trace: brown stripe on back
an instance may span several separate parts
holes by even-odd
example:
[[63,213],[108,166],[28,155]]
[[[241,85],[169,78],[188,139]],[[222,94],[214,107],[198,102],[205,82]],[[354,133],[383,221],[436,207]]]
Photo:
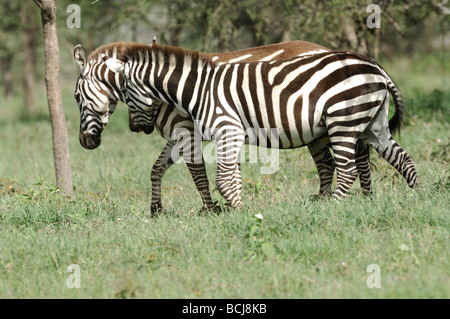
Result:
[[155,54],[162,53],[166,57],[173,55],[177,58],[183,58],[186,56],[190,56],[194,59],[198,59],[200,58],[212,66],[216,65],[211,59],[210,55],[198,52],[199,51],[191,51],[178,47],[167,45],[152,44],[152,45],[128,42],[114,42],[116,43],[107,44],[99,47],[90,54],[88,60],[97,60],[104,54],[111,57],[112,56],[105,53],[112,53],[116,47],[117,55],[117,59],[126,62],[130,59],[138,62],[139,54],[144,54],[148,52],[151,58],[151,51],[155,52]]
[[222,53],[212,53],[206,55],[210,58],[217,56],[219,58],[215,61],[216,63],[225,62],[240,57],[251,54],[251,56],[241,60],[238,62],[253,61],[258,61],[267,57],[280,50],[284,50],[285,51],[275,56],[272,60],[277,59],[275,60],[290,58],[309,51],[318,50],[329,50],[322,46],[318,45],[314,43],[303,41],[290,41],[281,43],[267,45],[254,48],[250,48],[242,50],[230,52]]

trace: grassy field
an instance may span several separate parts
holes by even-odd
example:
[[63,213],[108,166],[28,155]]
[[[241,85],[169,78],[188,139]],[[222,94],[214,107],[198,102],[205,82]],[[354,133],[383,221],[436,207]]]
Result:
[[[38,94],[39,113],[31,118],[23,115],[20,94],[11,102],[0,104],[0,298],[450,298],[449,194],[450,186],[450,128],[448,66],[437,63],[418,64],[415,60],[404,59],[383,64],[403,92],[409,112],[407,125],[396,140],[414,158],[421,183],[418,189],[411,190],[393,168],[372,151],[374,196],[363,197],[357,181],[346,199],[338,203],[331,200],[313,201],[310,196],[318,192],[318,178],[314,165],[306,148],[280,152],[280,170],[274,175],[260,175],[259,164],[242,164],[244,208],[240,211],[229,210],[219,215],[197,214],[202,204],[185,165],[181,163],[173,166],[166,174],[163,185],[163,203],[167,213],[157,218],[150,218],[150,170],[165,143],[156,133],[149,136],[129,132],[126,107],[120,104],[103,135],[102,147],[93,151],[84,150],[78,143],[79,114],[72,95],[76,73],[65,81],[63,96],[69,136],[71,163],[76,196],[73,201],[65,200],[55,189],[50,127],[43,87]],[[381,288],[368,288],[367,281],[372,272],[366,271],[371,264],[379,265]],[[68,288],[67,281],[73,273],[66,270],[74,264],[79,266],[80,289]],[[224,204],[214,186],[214,165],[208,164],[208,171],[214,198]]]

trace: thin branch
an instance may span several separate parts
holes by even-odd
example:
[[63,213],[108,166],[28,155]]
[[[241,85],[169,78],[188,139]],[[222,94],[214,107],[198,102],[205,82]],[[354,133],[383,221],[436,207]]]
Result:
[[386,19],[402,37],[404,36],[403,32],[398,24],[390,15],[385,12],[384,11],[384,16]]
[[450,8],[448,8],[445,6],[448,2],[448,0],[443,0],[441,3],[435,4],[434,3],[432,4],[436,6],[441,10],[442,14],[447,15],[449,15],[450,13]]
[[40,0],[33,0],[38,7],[42,10],[43,10],[43,8],[42,1]]

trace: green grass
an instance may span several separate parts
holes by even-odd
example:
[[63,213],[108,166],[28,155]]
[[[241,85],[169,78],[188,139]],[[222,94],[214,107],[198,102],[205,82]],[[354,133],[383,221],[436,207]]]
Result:
[[[134,134],[128,131],[126,107],[120,104],[103,135],[102,147],[93,151],[84,150],[78,143],[78,109],[72,96],[73,82],[66,84],[63,95],[68,129],[75,198],[70,202],[55,190],[50,125],[48,121],[44,89],[38,94],[39,114],[34,117],[22,116],[20,96],[0,106],[0,237],[0,298],[450,298],[449,202],[450,176],[448,148],[450,144],[448,109],[450,98],[448,88],[438,85],[417,89],[415,76],[423,76],[424,81],[434,76],[420,69],[412,70],[408,78],[415,78],[410,86],[405,78],[402,64],[393,63],[386,67],[404,93],[406,104],[410,111],[408,122],[397,142],[414,157],[421,185],[412,191],[390,165],[372,151],[374,196],[363,197],[357,181],[346,199],[338,203],[328,199],[315,201],[309,196],[318,192],[318,178],[314,165],[306,148],[280,152],[280,169],[276,174],[265,176],[259,173],[260,164],[242,164],[244,209],[240,211],[228,210],[220,215],[198,214],[201,202],[185,164],[176,164],[168,171],[163,183],[163,203],[167,213],[157,218],[150,218],[150,170],[165,142],[157,135]],[[367,266],[378,264],[381,271],[381,289],[368,289],[366,282],[368,277]],[[69,289],[65,283],[71,274],[66,268],[73,263],[80,266],[80,289]],[[214,199],[223,202],[214,186],[214,165],[208,164],[208,170]],[[263,215],[263,220],[255,218],[256,213]]]

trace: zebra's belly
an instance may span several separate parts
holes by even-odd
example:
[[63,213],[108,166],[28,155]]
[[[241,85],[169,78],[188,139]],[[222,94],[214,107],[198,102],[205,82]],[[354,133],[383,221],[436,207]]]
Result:
[[288,149],[302,147],[307,145],[327,134],[326,128],[322,126],[316,126],[311,130],[301,130],[301,131],[294,129],[288,130],[281,128],[269,128],[271,129],[261,128],[256,129],[252,128],[246,129],[246,144],[247,144],[269,148]]

